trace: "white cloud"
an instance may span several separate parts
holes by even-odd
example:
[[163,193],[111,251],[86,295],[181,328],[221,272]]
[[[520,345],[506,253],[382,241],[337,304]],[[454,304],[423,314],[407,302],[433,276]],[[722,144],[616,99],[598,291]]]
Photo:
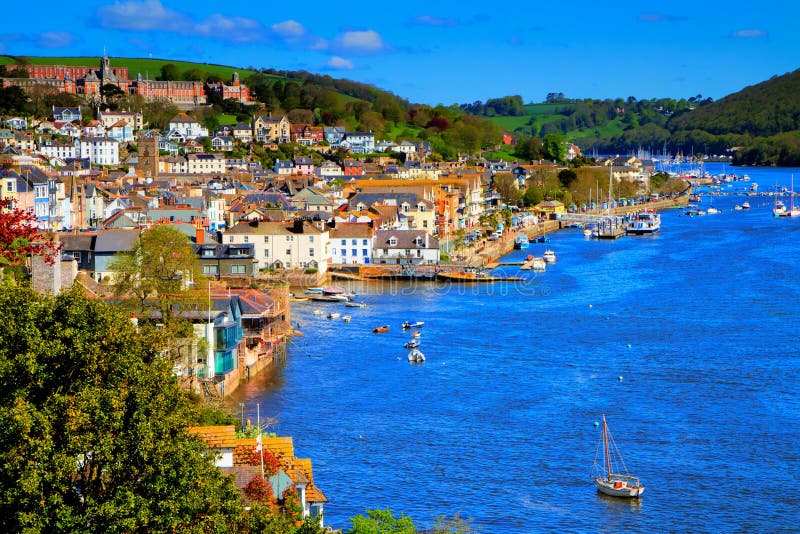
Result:
[[219,14],[213,14],[201,23],[197,24],[194,28],[195,32],[203,36],[214,37],[239,42],[249,42],[263,40],[265,36],[263,25],[256,20],[242,17],[229,17]]
[[755,29],[744,29],[735,32],[732,34],[734,38],[745,39],[763,38],[768,36],[768,33],[766,31]]
[[435,17],[427,15],[423,15],[417,17],[413,19],[412,23],[417,25],[434,26],[438,27],[449,26],[455,26],[459,24],[459,22],[452,18],[443,18]]
[[273,32],[274,33],[282,38],[289,39],[301,37],[307,33],[305,27],[299,22],[290,19],[279,23],[274,24],[270,27]]
[[350,61],[341,57],[337,56],[333,56],[325,63],[325,67],[330,69],[343,70],[351,70],[355,68],[355,65]]
[[365,54],[381,52],[385,50],[386,46],[380,35],[373,30],[366,30],[364,31],[351,31],[341,34],[335,39],[333,44],[336,49],[353,54]]
[[45,32],[38,36],[36,41],[39,46],[46,48],[60,48],[68,46],[73,43],[73,36],[67,32]]
[[242,17],[230,17],[220,14],[213,14],[201,22],[194,21],[189,15],[165,7],[160,0],[129,0],[99,7],[95,13],[101,27],[130,31],[161,31],[177,33],[184,35],[197,35],[237,42],[249,42],[262,40],[266,37],[263,25],[254,19]]
[[110,5],[100,6],[95,13],[101,27],[133,31],[140,31],[159,30],[185,33],[189,31],[192,25],[190,20],[186,15],[164,7],[159,0],[144,0],[140,2],[133,0],[123,2],[116,2]]

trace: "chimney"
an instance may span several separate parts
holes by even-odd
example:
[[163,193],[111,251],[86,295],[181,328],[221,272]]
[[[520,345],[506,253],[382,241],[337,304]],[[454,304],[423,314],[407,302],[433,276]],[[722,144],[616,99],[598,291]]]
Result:
[[196,239],[195,241],[197,245],[203,245],[205,238],[205,232],[201,220],[197,220],[195,224],[196,228]]

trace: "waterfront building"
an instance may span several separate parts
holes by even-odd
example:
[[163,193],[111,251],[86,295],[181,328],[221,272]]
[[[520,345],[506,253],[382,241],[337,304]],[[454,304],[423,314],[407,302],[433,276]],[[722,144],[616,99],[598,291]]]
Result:
[[407,265],[433,265],[439,262],[439,240],[431,236],[427,232],[419,230],[378,230],[375,235],[374,244],[373,263]]
[[332,262],[340,264],[370,264],[374,253],[373,248],[375,233],[371,223],[353,222],[342,222],[337,224],[330,231]]
[[227,244],[253,243],[256,248],[256,258],[260,268],[291,269],[317,269],[321,275],[326,272],[330,256],[329,231],[316,228],[311,222],[299,219],[287,222],[274,222],[255,220],[247,222],[240,222],[225,231],[220,242]]

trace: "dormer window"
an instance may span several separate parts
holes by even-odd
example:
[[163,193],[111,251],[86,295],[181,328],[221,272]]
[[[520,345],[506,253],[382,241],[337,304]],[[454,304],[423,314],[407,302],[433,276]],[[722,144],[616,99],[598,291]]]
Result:
[[419,236],[415,239],[415,243],[418,247],[423,246],[424,242],[424,239],[420,236]]
[[202,257],[206,258],[210,257],[214,257],[215,253],[215,250],[213,249],[203,249],[202,252]]
[[425,211],[425,207],[424,204],[419,204],[418,206],[418,210],[419,212],[423,212]]
[[389,245],[394,247],[395,246],[397,245],[397,238],[393,236],[389,238]]

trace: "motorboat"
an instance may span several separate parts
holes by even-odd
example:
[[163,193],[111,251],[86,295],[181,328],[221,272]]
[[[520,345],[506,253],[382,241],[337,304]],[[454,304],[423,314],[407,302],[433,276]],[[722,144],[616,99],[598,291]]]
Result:
[[421,342],[417,339],[413,339],[404,344],[404,348],[409,349],[413,349],[418,348],[421,344]]
[[418,338],[421,336],[421,332],[419,331],[415,331],[411,333],[412,338]]
[[591,237],[592,235],[592,229],[587,227],[588,228],[584,228],[583,233],[584,237]]
[[373,329],[373,333],[383,333],[388,332],[389,328],[389,325],[382,325],[384,326],[380,326]]
[[318,294],[322,294],[323,292],[323,288],[321,287],[310,287],[305,289],[304,293],[310,295]]
[[553,250],[549,249],[547,249],[543,254],[542,258],[544,262],[549,263],[555,263],[556,261],[556,256]]
[[735,212],[736,211],[740,211],[744,209],[742,205],[738,204],[737,203],[734,207]]
[[327,315],[328,320],[329,319],[336,319],[340,317],[341,315],[340,313],[336,312],[332,312]]
[[516,249],[526,249],[528,248],[530,243],[528,239],[525,235],[520,235],[515,238],[514,247]]
[[540,243],[538,244],[545,243],[550,243],[550,238],[545,235],[542,235],[537,237],[532,241],[535,243]]
[[323,313],[323,311],[319,309],[315,309],[314,311],[313,309],[313,314],[316,315],[322,315]]
[[341,317],[343,322],[348,322],[348,324],[351,320],[351,316],[349,315],[345,315]]
[[544,272],[546,269],[546,262],[544,258],[533,258],[531,266],[532,270],[536,272]]
[[408,361],[416,363],[423,362],[425,361],[425,357],[423,353],[419,350],[415,348],[410,351],[407,356]]
[[645,489],[637,477],[632,476],[626,472],[616,472],[612,470],[626,470],[625,464],[608,428],[607,421],[603,415],[601,442],[602,448],[598,446],[598,454],[602,451],[602,459],[599,463],[596,456],[593,471],[594,484],[599,492],[613,497],[628,498],[639,498]]
[[414,328],[419,328],[423,327],[424,323],[425,322],[419,321],[413,322],[405,321],[402,323],[402,327],[405,331],[405,329]]
[[660,214],[650,211],[642,211],[635,215],[628,223],[626,229],[627,234],[641,235],[654,233],[659,231],[661,224]]
[[706,211],[706,213],[710,215],[712,214],[716,214],[720,213],[720,210],[710,205]]
[[346,307],[360,308],[364,308],[368,305],[367,304],[363,302],[359,302],[349,301],[344,303]]
[[751,208],[751,206],[749,202],[745,201],[745,202],[741,204],[742,209],[746,210]]

